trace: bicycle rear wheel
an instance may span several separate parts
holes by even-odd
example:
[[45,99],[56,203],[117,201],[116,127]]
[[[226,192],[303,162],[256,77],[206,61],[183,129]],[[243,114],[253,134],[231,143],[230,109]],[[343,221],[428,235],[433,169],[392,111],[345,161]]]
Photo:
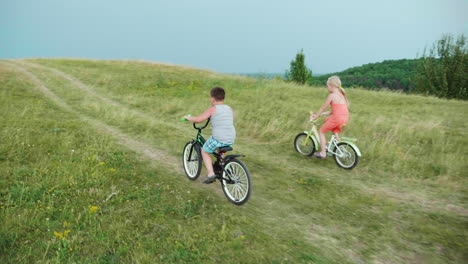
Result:
[[200,145],[193,141],[190,141],[185,145],[183,153],[183,166],[187,177],[191,180],[196,180],[199,176],[201,172],[202,164],[202,158],[201,154]]
[[359,155],[358,157],[357,152],[352,146],[347,143],[343,142],[337,144],[337,148],[336,146],[333,151],[335,153],[334,156],[336,164],[340,167],[344,169],[348,169],[348,170],[352,169],[357,165],[359,160]]
[[[246,165],[241,161],[237,159],[232,159],[225,165],[223,174],[221,182],[223,190],[228,200],[232,203],[236,205],[241,205],[247,202],[250,197],[251,193],[252,186],[250,173]],[[228,180],[231,179],[231,181]]]
[[316,147],[311,137],[307,135],[307,134],[303,132],[304,133],[300,133],[295,137],[294,144],[296,151],[303,155],[307,156],[311,156],[314,152],[316,148]]

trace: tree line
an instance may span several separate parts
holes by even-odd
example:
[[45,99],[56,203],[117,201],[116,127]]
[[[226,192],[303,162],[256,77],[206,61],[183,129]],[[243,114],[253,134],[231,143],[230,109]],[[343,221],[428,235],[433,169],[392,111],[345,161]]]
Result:
[[285,80],[313,86],[324,85],[329,77],[333,75],[338,75],[346,87],[363,87],[369,89],[380,89],[385,88],[393,90],[400,90],[409,93],[415,93],[433,95],[444,98],[449,98],[468,100],[467,80],[468,75],[468,49],[465,35],[461,35],[456,38],[449,34],[446,34],[439,40],[430,47],[425,49],[423,55],[416,59],[387,60],[379,63],[371,63],[356,67],[350,68],[344,71],[318,76],[312,76],[312,72],[305,64],[305,56],[302,50],[296,55],[295,59],[291,61],[290,69],[286,71]]
[[309,80],[308,84],[313,85],[323,85],[330,76],[334,75],[338,75],[344,84],[348,87],[365,87],[370,89],[385,88],[396,90],[408,91],[414,88],[414,85],[412,81],[416,76],[421,60],[417,59],[413,60],[407,59],[403,59],[399,60],[388,60],[378,63],[372,63],[357,67],[350,68],[344,71],[318,76]]

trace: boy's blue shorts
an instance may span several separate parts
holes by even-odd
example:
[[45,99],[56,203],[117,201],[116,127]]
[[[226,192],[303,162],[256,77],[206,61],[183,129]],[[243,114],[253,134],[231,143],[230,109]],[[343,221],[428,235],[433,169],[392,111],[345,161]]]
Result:
[[215,152],[218,148],[225,146],[230,146],[233,144],[226,144],[218,141],[212,137],[210,137],[205,143],[203,146],[203,148],[207,153],[211,153],[211,154]]

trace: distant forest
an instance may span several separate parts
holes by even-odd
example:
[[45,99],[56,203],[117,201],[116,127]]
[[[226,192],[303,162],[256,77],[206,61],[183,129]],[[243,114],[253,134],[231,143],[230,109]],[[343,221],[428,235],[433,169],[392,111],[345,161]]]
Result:
[[[414,88],[418,69],[422,61],[421,59],[402,59],[398,60],[387,60],[377,63],[371,63],[360,66],[350,68],[340,72],[325,74],[314,74],[308,84],[312,86],[324,86],[328,78],[334,75],[338,75],[342,81],[344,87],[364,87],[370,89],[374,89],[385,88],[393,90],[402,90],[407,92]],[[284,74],[276,73],[244,73],[243,75],[256,78],[271,79],[284,79],[285,78]]]
[[329,77],[333,75],[338,75],[343,83],[343,87],[364,87],[372,89],[377,88],[387,88],[393,90],[402,90],[406,92],[414,88],[416,78],[418,69],[421,63],[421,59],[402,59],[400,60],[386,60],[382,62],[366,64],[358,67],[353,67],[340,72],[332,73],[313,77],[309,82],[309,84],[315,86],[320,85],[324,85]]

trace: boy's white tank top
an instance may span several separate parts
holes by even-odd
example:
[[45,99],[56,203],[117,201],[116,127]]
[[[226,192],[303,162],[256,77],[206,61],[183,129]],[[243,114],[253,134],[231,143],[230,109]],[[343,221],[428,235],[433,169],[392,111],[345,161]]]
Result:
[[227,144],[234,144],[235,139],[236,135],[235,126],[234,128],[233,112],[231,108],[227,105],[215,105],[216,109],[215,114],[211,117],[212,125],[212,134],[213,138],[220,142]]

